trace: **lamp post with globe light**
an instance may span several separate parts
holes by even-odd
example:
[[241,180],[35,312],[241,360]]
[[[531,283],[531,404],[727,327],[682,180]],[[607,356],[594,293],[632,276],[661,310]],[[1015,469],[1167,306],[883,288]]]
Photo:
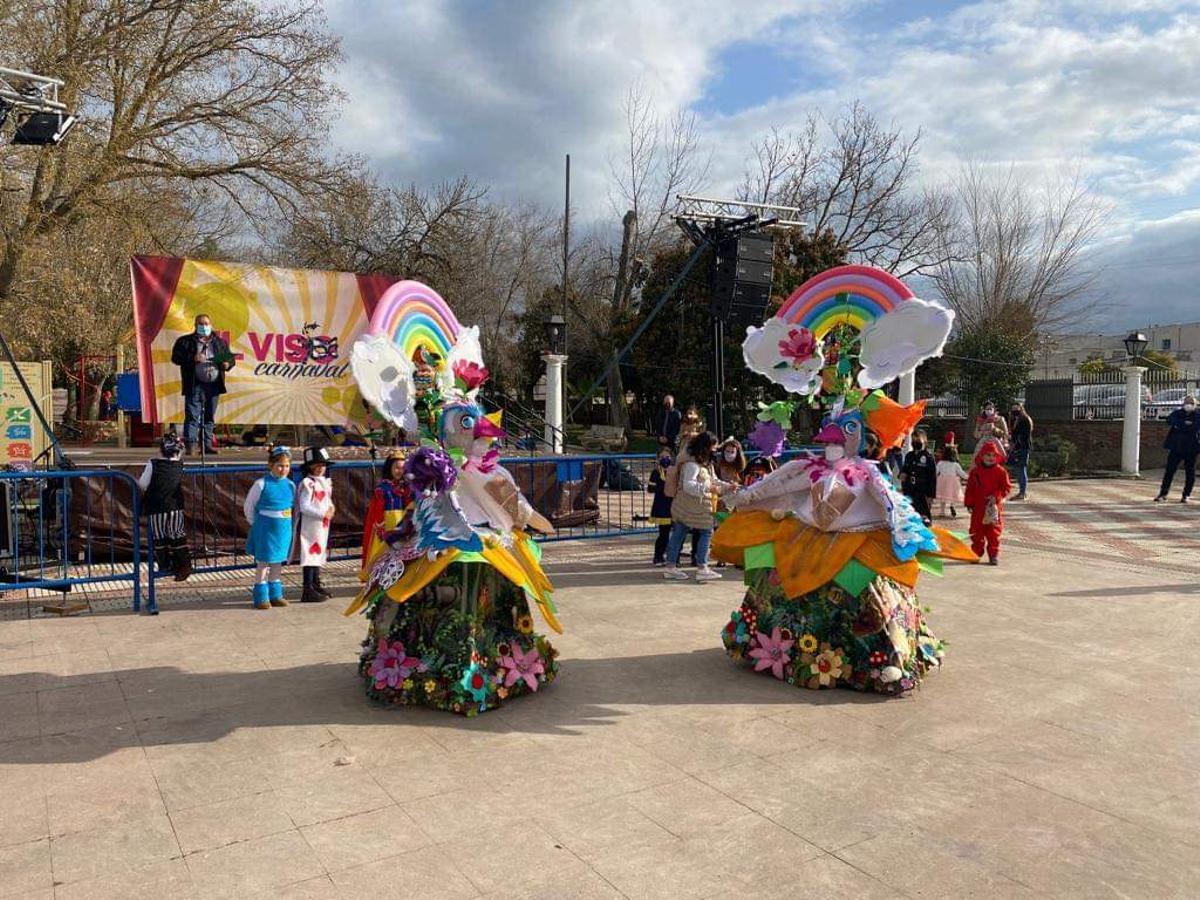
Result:
[[1123,341],[1127,355],[1127,363],[1124,369],[1126,376],[1126,389],[1122,449],[1122,471],[1127,475],[1140,476],[1140,441],[1142,377],[1147,368],[1138,364],[1148,345],[1148,340],[1144,334],[1138,331],[1133,331]]

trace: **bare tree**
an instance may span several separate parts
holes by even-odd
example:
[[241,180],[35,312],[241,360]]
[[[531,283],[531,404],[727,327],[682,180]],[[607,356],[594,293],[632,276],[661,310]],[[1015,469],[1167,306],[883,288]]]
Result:
[[36,243],[89,217],[121,219],[129,196],[154,196],[182,184],[197,198],[224,199],[252,223],[260,216],[264,201],[278,209],[291,209],[297,196],[333,191],[340,183],[339,167],[327,163],[322,144],[326,111],[338,95],[329,78],[339,55],[337,41],[326,32],[318,0],[269,6],[244,0],[25,0],[4,6],[0,32],[4,35],[7,63],[64,79],[59,98],[79,116],[79,123],[61,146],[45,148],[13,147],[0,152],[0,303],[9,298],[20,264]]
[[1050,180],[1042,187],[1030,187],[1012,167],[1000,172],[972,162],[964,167],[954,186],[955,213],[953,223],[938,234],[944,260],[930,273],[939,291],[955,311],[964,331],[999,322],[1018,332],[1048,333],[1076,323],[1099,300],[1094,289],[1101,270],[1093,251],[1094,242],[1107,221],[1108,210],[1077,174]]
[[744,178],[741,197],[800,209],[815,233],[830,232],[853,258],[885,268],[901,277],[930,269],[943,260],[940,238],[951,203],[944,193],[919,189],[915,183],[920,132],[910,136],[881,125],[862,105],[855,103],[842,115],[829,121],[811,116],[796,130],[787,132],[774,128],[753,146],[751,165]]

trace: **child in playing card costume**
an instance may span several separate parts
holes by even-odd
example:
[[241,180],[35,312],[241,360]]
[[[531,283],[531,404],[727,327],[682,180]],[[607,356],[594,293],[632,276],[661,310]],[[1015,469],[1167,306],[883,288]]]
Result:
[[308,447],[304,455],[304,475],[297,492],[297,497],[300,516],[299,536],[300,560],[303,576],[303,588],[301,602],[322,602],[331,596],[320,580],[320,572],[327,559],[330,527],[335,511],[332,494],[332,483],[327,474],[331,462],[324,447]]
[[971,512],[970,532],[972,548],[976,555],[982,556],[986,546],[990,565],[998,565],[1000,538],[1003,528],[1003,505],[1011,490],[1012,485],[1008,472],[1004,466],[1005,454],[996,440],[986,440],[979,446],[975,458],[975,464],[968,475],[964,499],[964,503]]

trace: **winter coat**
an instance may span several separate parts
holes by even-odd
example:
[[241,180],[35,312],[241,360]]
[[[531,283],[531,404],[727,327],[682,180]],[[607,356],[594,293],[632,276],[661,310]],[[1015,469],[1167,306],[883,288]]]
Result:
[[[175,341],[172,350],[172,363],[180,368],[183,396],[190,397],[195,383],[195,358],[199,345],[199,338],[194,332],[182,336]],[[218,364],[216,381],[212,382],[218,395],[226,393],[225,372],[235,364],[231,361],[222,366]],[[215,333],[210,336],[214,357],[229,353],[229,345]]]
[[936,461],[932,452],[927,449],[914,450],[906,455],[902,470],[902,489],[904,494],[913,497],[933,497],[936,492]]
[[1167,418],[1169,429],[1167,437],[1163,445],[1165,449],[1184,456],[1195,455],[1200,451],[1200,410],[1185,411],[1182,407],[1170,412]]
[[680,476],[679,489],[671,505],[671,516],[673,520],[698,530],[711,530],[714,525],[714,514],[712,490],[716,482],[711,465],[701,465],[694,461],[690,460],[685,463]]
[[673,498],[667,496],[665,492],[666,484],[666,470],[660,465],[656,464],[648,479],[649,483],[648,492],[653,494],[650,516],[650,524],[670,524],[672,520],[671,513],[672,502]]

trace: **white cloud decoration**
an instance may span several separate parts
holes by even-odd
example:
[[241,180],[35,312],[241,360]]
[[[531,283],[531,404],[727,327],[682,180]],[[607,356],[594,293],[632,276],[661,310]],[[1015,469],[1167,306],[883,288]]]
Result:
[[859,360],[862,367],[857,380],[863,388],[877,388],[916,368],[924,360],[941,355],[952,327],[954,312],[932,302],[912,298],[897,305],[893,310],[869,323],[862,329]]
[[398,349],[387,334],[377,333],[364,335],[353,343],[351,353],[351,368],[361,396],[387,420],[411,433],[417,433],[418,423],[413,406],[415,399],[413,385],[414,364]]
[[809,395],[817,391],[821,384],[821,372],[824,362],[819,343],[807,329],[773,316],[761,328],[749,327],[742,345],[744,359],[747,367],[793,393]]

